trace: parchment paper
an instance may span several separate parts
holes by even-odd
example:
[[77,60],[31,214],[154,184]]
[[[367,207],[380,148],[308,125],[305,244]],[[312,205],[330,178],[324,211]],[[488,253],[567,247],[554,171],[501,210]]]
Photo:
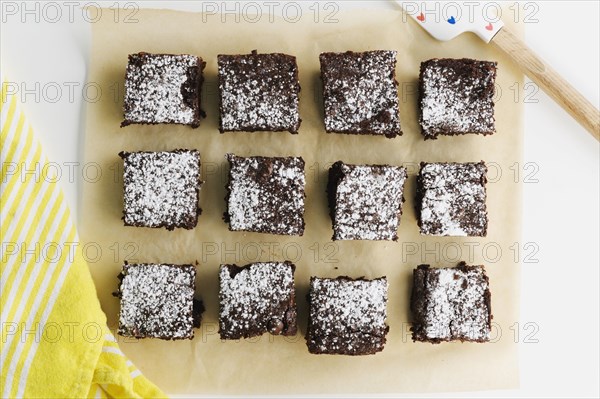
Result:
[[[522,107],[517,98],[523,77],[501,54],[469,34],[447,43],[436,42],[400,12],[354,11],[336,14],[337,23],[315,22],[310,15],[295,23],[263,16],[259,22],[237,21],[230,14],[224,24],[219,16],[159,10],[142,10],[135,15],[137,23],[115,23],[114,12],[106,12],[93,26],[93,47],[89,74],[90,90],[99,87],[103,94],[88,104],[85,140],[86,181],[83,189],[81,233],[102,305],[112,328],[116,328],[119,303],[111,294],[117,289],[117,277],[123,261],[188,263],[198,261],[197,295],[206,305],[202,326],[193,341],[136,340],[119,338],[120,346],[145,375],[169,393],[240,394],[389,393],[515,388],[518,384],[518,356],[511,326],[518,321],[519,280],[518,247],[520,231],[520,185],[514,171],[521,159],[522,137]],[[322,122],[318,53],[351,50],[394,49],[398,51],[397,77],[400,84],[400,111],[403,136],[396,138],[326,134]],[[300,107],[302,122],[299,134],[279,133],[219,133],[216,82],[216,54],[247,53],[254,49],[263,52],[284,52],[297,56],[302,89]],[[390,330],[384,352],[371,356],[354,357],[308,354],[304,338],[307,316],[306,295],[310,275],[333,277],[339,275],[375,277],[386,275],[389,280],[388,322]],[[411,342],[408,322],[412,271],[419,263],[453,267],[459,260],[486,266],[490,279],[494,320],[493,342],[485,344],[461,343],[428,344]],[[224,156],[228,151],[239,155],[302,156],[306,162],[306,234],[300,238],[228,231],[222,219],[227,169]],[[204,210],[196,229],[189,231],[124,227],[122,223],[122,166],[118,151],[165,150],[192,147],[201,151],[203,181],[199,203]],[[417,82],[420,61],[436,57],[466,57],[499,61],[496,104],[497,134],[486,137],[471,135],[424,141],[417,124]],[[258,261],[287,259],[295,262],[300,334],[292,338],[265,336],[251,340],[221,342],[218,336],[218,265],[223,262],[242,264]],[[385,163],[408,166],[409,176],[398,242],[333,241],[325,191],[327,167],[339,159],[349,163]],[[207,116],[199,129],[167,125],[118,127],[122,117],[123,81],[128,54],[141,51],[197,54],[207,61],[202,99]],[[420,237],[413,210],[415,177],[420,161],[474,161],[485,160],[489,165],[488,202],[489,221],[488,238]]]

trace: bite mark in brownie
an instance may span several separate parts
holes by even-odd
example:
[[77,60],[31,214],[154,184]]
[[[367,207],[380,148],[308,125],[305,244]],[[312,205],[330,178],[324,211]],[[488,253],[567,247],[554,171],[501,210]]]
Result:
[[377,51],[333,53],[329,52],[320,54],[321,78],[323,85],[324,113],[324,121],[326,132],[334,133],[380,135],[392,138],[402,134],[399,119],[399,105],[397,87],[398,83],[395,78],[396,51],[377,50]]
[[126,226],[159,228],[164,227],[170,230],[177,228],[191,229],[195,227],[201,210],[198,206],[199,192],[202,182],[200,178],[200,155],[198,151],[178,149],[173,151],[155,152],[122,152],[118,154],[124,161],[124,204],[123,219]]
[[422,63],[420,69],[420,123],[425,139],[435,139],[440,135],[455,135],[471,133],[487,135],[495,132],[494,104],[495,82],[497,62],[480,61],[469,59],[432,59]]
[[224,219],[229,225],[230,231],[248,231],[284,235],[304,235],[304,209],[305,185],[304,160],[300,157],[239,157],[228,153],[226,157],[230,164],[229,179],[226,198],[227,208]]
[[136,338],[157,338],[166,340],[191,339],[194,335],[193,328],[200,327],[201,315],[204,309],[202,302],[194,299],[196,268],[192,265],[154,264],[129,264],[125,263],[119,276],[120,282],[118,290],[114,295],[120,298],[119,326],[118,333],[123,336],[128,336]]
[[487,232],[488,220],[486,205],[486,177],[487,169],[486,164],[482,161],[478,163],[428,163],[422,162],[420,172],[417,178],[417,185],[415,206],[421,234],[439,236],[486,236]]
[[201,58],[191,55],[151,54],[142,52],[129,55],[125,81],[124,114],[124,120],[121,124],[121,128],[131,124],[157,124],[161,123],[189,125],[194,128],[198,127],[203,113],[200,107],[200,92],[203,79],[202,72],[206,64]]
[[275,335],[293,336],[297,331],[297,309],[295,299],[294,275],[295,265],[289,262],[252,263],[243,267],[229,264],[221,265],[219,275],[220,292],[219,331],[221,339],[233,339],[248,338],[268,333]]
[[220,133],[227,131],[288,131],[293,134],[297,133],[301,122],[299,115],[299,97],[300,87],[298,77],[298,69],[295,57],[281,53],[259,54],[254,50],[251,54],[243,55],[218,55],[218,70],[220,105]]
[[411,299],[411,307],[413,323],[412,330],[414,341],[437,343],[457,340],[461,341],[486,342],[490,340],[491,322],[491,296],[489,288],[489,281],[483,266],[468,266],[463,261],[455,268],[431,268],[427,265],[420,265],[413,271],[413,287]]
[[308,347],[310,353],[322,354],[365,355],[376,353],[383,350],[389,328],[386,323],[387,315],[387,299],[388,283],[385,277],[369,280],[363,278],[355,279],[345,276],[341,276],[335,279],[311,277],[308,296],[309,308],[309,318],[306,338]]
[[333,226],[333,240],[397,240],[397,231],[402,211],[404,185],[407,175],[405,168],[387,165],[351,165],[338,161],[329,169],[329,179],[327,188],[330,212]]

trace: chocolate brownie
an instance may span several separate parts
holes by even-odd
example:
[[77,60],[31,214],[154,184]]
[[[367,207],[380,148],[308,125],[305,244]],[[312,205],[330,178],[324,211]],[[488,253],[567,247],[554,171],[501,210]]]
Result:
[[193,328],[200,327],[201,315],[204,309],[202,302],[194,299],[196,268],[192,265],[154,264],[129,264],[125,263],[119,276],[120,282],[118,290],[114,295],[120,298],[120,308],[118,333],[123,336],[128,336],[138,338],[156,338],[168,340],[183,339],[191,339],[194,335]]
[[362,278],[353,279],[343,275],[335,279],[311,277],[308,296],[309,308],[309,317],[307,335],[306,337],[309,353],[321,354],[365,355],[372,354],[383,350],[389,328],[386,323],[387,315],[387,301],[388,283],[386,277],[370,280]]
[[324,113],[324,121],[326,132],[333,133],[380,135],[392,138],[402,134],[399,119],[399,105],[397,87],[398,83],[395,78],[396,51],[387,51],[379,50],[363,52],[325,53],[320,54],[321,78],[323,85]]
[[486,175],[487,169],[486,164],[482,161],[478,163],[428,163],[422,162],[420,172],[417,178],[416,204],[416,211],[421,234],[425,235],[446,236],[486,236],[488,221],[486,206]]
[[485,342],[489,341],[491,327],[491,295],[489,289],[489,281],[483,266],[468,266],[463,261],[455,268],[431,268],[427,265],[420,265],[413,271],[413,287],[411,301],[411,307],[413,323],[412,330],[412,337],[414,341],[437,343],[454,340],[480,342]]
[[298,69],[295,57],[281,53],[259,54],[254,50],[251,54],[243,55],[218,55],[218,72],[220,103],[220,133],[227,131],[288,131],[293,134],[297,133],[301,122],[298,109],[300,87],[298,79]]
[[435,139],[440,135],[456,135],[470,133],[488,135],[495,132],[494,106],[493,96],[495,92],[496,62],[480,61],[469,59],[432,59],[422,63],[420,69],[420,123],[425,139]]
[[261,335],[267,332],[274,335],[293,336],[297,331],[297,309],[295,299],[294,275],[295,265],[289,262],[269,262],[267,263],[254,263],[241,267],[229,264],[221,265],[219,275],[220,292],[219,331],[221,339],[234,339],[247,338]]
[[226,157],[230,164],[229,179],[226,198],[227,210],[224,215],[224,220],[228,223],[231,231],[247,231],[285,235],[297,235],[302,236],[304,231],[304,211],[305,185],[304,160],[300,157],[239,157],[228,153]]
[[407,176],[406,169],[402,167],[383,165],[351,165],[338,161],[329,169],[329,179],[327,188],[330,212],[333,226],[333,240],[397,240],[397,231],[402,210],[404,184]]
[[157,228],[164,227],[171,231],[177,227],[191,229],[195,227],[201,210],[198,206],[199,192],[202,183],[200,179],[200,155],[198,151],[177,149],[173,151],[155,152],[122,152],[118,155],[124,160],[124,206],[123,219],[126,226],[148,227]]
[[200,92],[203,79],[202,72],[206,63],[199,57],[191,55],[151,54],[142,52],[129,55],[125,81],[124,118],[121,127],[133,124],[156,124],[160,123],[189,125],[194,128],[199,126],[200,118],[203,114],[200,107]]

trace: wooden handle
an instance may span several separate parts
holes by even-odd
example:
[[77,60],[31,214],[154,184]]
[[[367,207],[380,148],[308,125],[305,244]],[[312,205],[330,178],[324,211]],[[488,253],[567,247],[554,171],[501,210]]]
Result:
[[492,40],[498,47],[508,55],[522,68],[529,78],[539,86],[588,131],[598,140],[600,140],[600,114],[598,110],[554,70],[550,67],[523,42],[504,26],[494,37]]

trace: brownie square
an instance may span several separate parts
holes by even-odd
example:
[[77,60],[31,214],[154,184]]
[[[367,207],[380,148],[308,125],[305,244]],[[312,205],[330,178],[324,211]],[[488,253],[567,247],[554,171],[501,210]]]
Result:
[[406,168],[386,165],[351,165],[338,161],[329,169],[329,179],[327,187],[330,211],[333,227],[333,240],[397,240],[397,233],[404,199],[403,190],[407,175]]
[[220,103],[220,133],[227,131],[288,131],[293,134],[297,133],[301,122],[298,111],[300,86],[298,79],[298,69],[295,57],[281,53],[259,54],[254,50],[251,54],[243,55],[218,55],[218,72]]
[[270,262],[266,263],[254,263],[241,267],[231,264],[221,265],[219,275],[220,292],[219,331],[221,339],[238,339],[259,336],[267,332],[274,335],[293,336],[297,331],[297,309],[295,299],[294,275],[295,265],[289,262]]
[[486,206],[486,177],[487,167],[483,161],[478,163],[428,163],[422,162],[420,172],[417,178],[416,203],[416,211],[421,234],[439,236],[486,236],[488,221]]
[[411,299],[411,308],[413,321],[412,332],[412,337],[414,341],[437,343],[454,340],[480,342],[485,342],[489,341],[491,326],[491,295],[489,289],[489,281],[483,266],[468,266],[462,261],[456,268],[431,268],[427,265],[420,265],[413,271],[413,287]]
[[309,317],[307,335],[307,344],[310,353],[321,354],[366,355],[382,351],[386,342],[386,336],[389,329],[386,323],[387,313],[387,299],[388,283],[386,277],[370,280],[362,278],[353,279],[343,275],[335,279],[311,277],[308,296],[309,308]]
[[332,53],[328,52],[320,54],[321,79],[323,84],[324,114],[324,121],[326,132],[333,133],[380,135],[392,138],[401,135],[399,116],[399,105],[397,87],[398,83],[395,78],[396,51],[379,51]]
[[126,226],[148,227],[157,228],[164,227],[171,231],[177,227],[191,229],[195,227],[201,210],[198,206],[199,192],[202,183],[200,179],[200,153],[195,150],[180,150],[160,152],[120,152],[120,156],[124,161],[124,214],[123,219]]
[[191,55],[151,54],[142,52],[129,55],[125,81],[124,114],[124,120],[121,124],[121,128],[131,124],[157,124],[161,123],[189,125],[194,128],[199,126],[201,114],[200,103],[200,92],[203,79],[202,72],[206,63],[199,57]]
[[495,132],[494,106],[493,96],[495,92],[496,62],[480,61],[469,59],[432,59],[422,63],[420,69],[420,123],[425,139],[435,139],[440,135],[457,135],[469,133],[488,135]]
[[183,339],[191,339],[194,335],[193,329],[200,326],[201,314],[204,309],[202,302],[194,299],[196,268],[192,265],[154,264],[129,264],[125,263],[119,276],[120,282],[116,296],[120,298],[120,307],[118,333],[123,336],[128,336],[138,338],[156,338],[168,340]]
[[305,175],[304,171],[305,161],[300,157],[239,157],[228,153],[226,157],[230,164],[229,179],[226,198],[227,208],[224,219],[229,225],[230,231],[246,231],[286,235],[297,235],[302,236],[304,231],[304,221]]

